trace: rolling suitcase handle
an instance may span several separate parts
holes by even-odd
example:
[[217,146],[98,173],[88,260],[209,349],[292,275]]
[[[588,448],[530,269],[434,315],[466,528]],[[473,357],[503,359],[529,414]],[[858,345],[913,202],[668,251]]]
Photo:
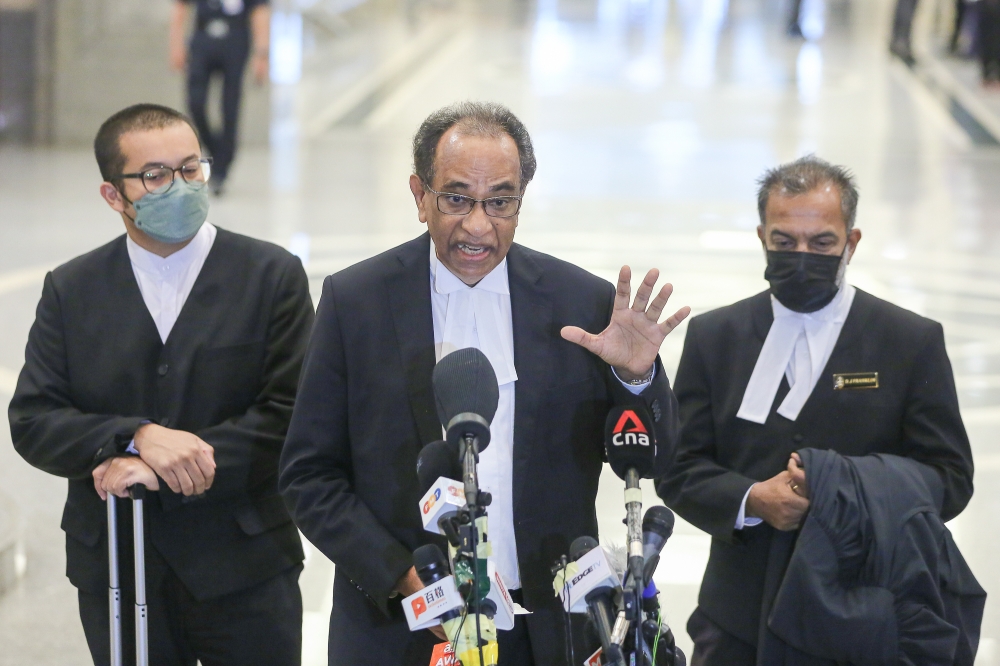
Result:
[[[129,493],[133,501],[133,524],[135,567],[135,628],[136,666],[148,666],[148,642],[145,576],[144,537],[143,506],[146,493],[145,485],[138,484],[129,488]],[[117,529],[117,504],[115,495],[109,494],[107,501],[109,564],[109,601],[111,666],[122,666],[121,601]]]

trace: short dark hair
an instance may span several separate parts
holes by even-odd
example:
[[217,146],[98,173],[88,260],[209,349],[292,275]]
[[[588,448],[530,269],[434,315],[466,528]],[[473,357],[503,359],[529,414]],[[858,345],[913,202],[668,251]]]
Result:
[[823,185],[831,183],[838,188],[840,195],[842,217],[849,232],[854,226],[859,195],[853,174],[845,167],[834,165],[811,154],[767,171],[758,181],[758,210],[761,224],[765,224],[765,215],[770,193],[775,192],[785,196],[796,196],[810,192]]
[[161,105],[144,103],[130,106],[115,113],[100,126],[94,141],[94,153],[103,179],[108,182],[116,181],[123,171],[127,159],[121,149],[120,142],[122,136],[130,132],[159,129],[178,123],[187,123],[198,138],[198,133],[192,121],[185,115],[171,108]]
[[448,106],[433,112],[422,123],[413,139],[414,172],[428,187],[432,184],[434,176],[434,163],[437,146],[442,136],[452,127],[459,126],[459,130],[466,135],[482,135],[499,138],[506,134],[513,140],[518,150],[520,169],[520,187],[522,192],[535,174],[537,165],[530,136],[525,126],[507,107],[497,103],[468,101]]

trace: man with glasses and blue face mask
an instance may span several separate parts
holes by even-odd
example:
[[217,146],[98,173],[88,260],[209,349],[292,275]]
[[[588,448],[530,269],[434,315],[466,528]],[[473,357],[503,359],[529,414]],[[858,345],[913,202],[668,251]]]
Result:
[[972,494],[972,460],[969,442],[959,412],[954,379],[945,348],[942,326],[857,289],[845,281],[845,272],[862,236],[854,224],[858,195],[852,176],[845,170],[810,155],[767,172],[760,182],[758,234],[765,250],[769,291],[691,319],[674,387],[680,406],[681,436],[674,465],[656,488],[669,507],[714,538],[696,609],[687,626],[695,645],[692,665],[748,666],[757,663],[768,617],[763,603],[768,590],[782,579],[776,548],[780,534],[798,531],[810,507],[808,474],[797,451],[812,448],[857,457],[884,452],[918,461],[930,487],[943,489],[937,508],[945,521],[962,512]]
[[[126,108],[105,121],[95,138],[95,152],[103,180],[99,192],[124,223],[127,234],[50,272],[46,278],[9,415],[14,446],[31,465],[70,480],[62,526],[67,535],[67,575],[79,592],[80,615],[95,664],[109,663],[108,557],[104,502],[109,494],[125,498],[129,486],[140,483],[153,491],[147,504],[146,567],[150,663],[168,666],[298,664],[301,650],[301,600],[297,581],[303,557],[299,536],[276,490],[277,464],[292,409],[300,369],[314,315],[306,275],[298,259],[277,246],[219,229],[207,222],[211,160],[202,157],[197,134],[188,119],[170,108],[145,104]],[[130,554],[122,550],[123,607],[131,603]],[[131,546],[131,518],[120,516],[118,544]],[[130,659],[131,623],[123,622],[126,654]],[[130,514],[130,503],[121,503],[119,511]]]

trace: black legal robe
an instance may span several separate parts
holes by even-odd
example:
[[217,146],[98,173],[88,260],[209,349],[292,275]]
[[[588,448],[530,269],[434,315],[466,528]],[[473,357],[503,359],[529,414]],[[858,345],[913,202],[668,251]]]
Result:
[[[785,468],[791,452],[804,448],[829,449],[851,457],[883,452],[908,457],[929,465],[944,488],[941,516],[946,521],[960,513],[971,498],[973,467],[969,442],[960,416],[954,380],[940,324],[857,290],[851,309],[823,373],[795,422],[775,413],[789,389],[784,379],[764,425],[735,418],[773,318],[769,292],[764,293],[691,319],[675,383],[681,418],[681,435],[673,467],[657,484],[658,493],[680,516],[713,536],[710,557],[699,595],[699,606],[720,628],[746,642],[756,646],[765,573],[774,529],[764,524],[735,531],[734,526],[743,497],[753,483],[771,478]],[[834,374],[878,372],[878,389],[835,388]]]
[[[200,498],[185,498],[170,491],[164,481],[147,503],[147,543],[156,549],[196,599],[207,599],[250,587],[298,564],[303,558],[299,536],[276,490],[277,466],[294,399],[300,369],[314,317],[306,276],[299,260],[277,246],[219,229],[215,242],[166,342],[162,342],[142,297],[128,257],[125,235],[59,267],[47,274],[9,416],[14,447],[33,466],[68,479],[68,495],[61,525],[67,535],[67,574],[72,584],[84,592],[99,593],[107,589],[108,577],[105,505],[95,491],[91,471],[102,461],[123,451],[144,420],[196,434],[214,448],[217,467],[214,485]],[[128,531],[129,503],[124,502],[122,522]]]
[[[430,239],[425,235],[327,278],[281,465],[280,487],[301,531],[337,564],[330,632],[330,663],[426,664],[434,639],[428,631],[409,633],[398,598],[389,598],[398,580],[412,565],[412,551],[436,538],[422,528],[418,507],[420,496],[415,466],[420,447],[443,436],[435,411],[431,378],[435,362],[429,261]],[[669,463],[676,435],[676,402],[660,363],[653,383],[637,398],[627,391],[598,357],[559,336],[561,327],[572,324],[597,333],[609,323],[615,287],[577,267],[514,243],[507,254],[516,370],[513,478],[513,512],[520,572],[526,606],[536,614],[528,617],[536,661],[547,666],[563,663],[562,617],[553,592],[551,566],[577,536],[598,536],[595,502],[603,461],[603,427],[612,404],[643,402],[656,417],[660,471]]]

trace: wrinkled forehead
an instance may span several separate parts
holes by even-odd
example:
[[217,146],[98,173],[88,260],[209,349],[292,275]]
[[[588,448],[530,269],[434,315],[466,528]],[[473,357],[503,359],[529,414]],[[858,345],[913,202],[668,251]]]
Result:
[[442,186],[449,183],[492,187],[502,182],[508,182],[516,189],[520,184],[520,163],[518,149],[513,139],[505,133],[495,134],[469,132],[460,126],[452,128],[441,137],[435,155],[435,181]]
[[836,227],[840,232],[846,232],[846,221],[843,214],[840,190],[832,183],[824,183],[804,193],[789,193],[777,188],[770,193],[765,213],[765,223],[768,228],[799,229],[806,231],[811,229]]

